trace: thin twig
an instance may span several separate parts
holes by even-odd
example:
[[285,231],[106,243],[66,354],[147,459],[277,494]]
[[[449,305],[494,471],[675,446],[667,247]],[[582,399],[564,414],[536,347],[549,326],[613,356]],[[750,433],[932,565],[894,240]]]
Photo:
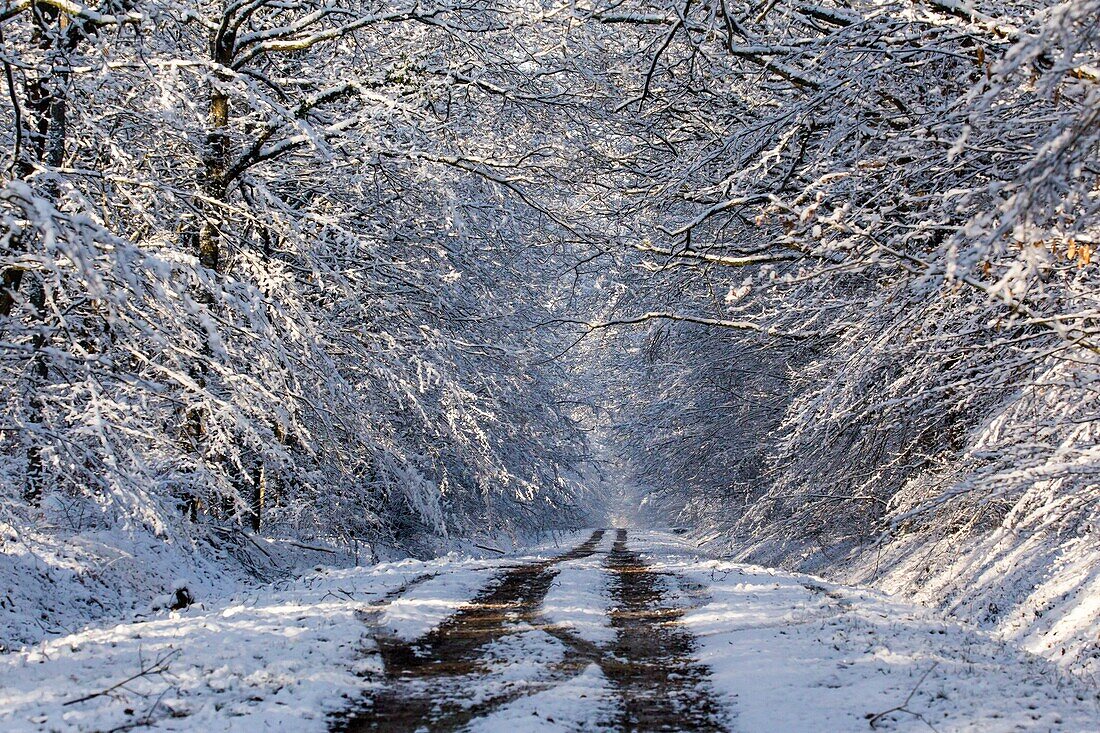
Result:
[[926,724],[935,732],[936,729],[922,714],[908,709],[909,704],[916,693],[930,674],[938,667],[939,662],[937,661],[932,664],[930,668],[924,672],[916,684],[910,691],[904,701],[899,705],[884,711],[880,712],[869,717],[869,724],[872,729],[876,728],[876,724],[879,720],[888,715],[895,712],[903,712],[912,715]]

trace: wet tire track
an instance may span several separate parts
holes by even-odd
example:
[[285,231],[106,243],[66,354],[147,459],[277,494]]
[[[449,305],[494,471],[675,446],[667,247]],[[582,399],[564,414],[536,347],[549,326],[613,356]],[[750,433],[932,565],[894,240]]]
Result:
[[618,690],[623,699],[622,712],[616,729],[624,732],[659,731],[726,731],[724,712],[715,701],[709,683],[709,670],[692,659],[696,643],[692,634],[678,623],[684,610],[667,604],[660,574],[651,570],[636,552],[626,547],[626,530],[619,529],[606,563],[613,576],[612,591],[616,606],[611,613],[611,623],[616,632],[616,640],[611,654],[601,665],[605,674]]
[[434,630],[410,644],[382,638],[376,639],[386,672],[386,686],[331,726],[333,731],[341,733],[376,732],[395,733],[429,729],[435,731],[454,730],[495,707],[531,692],[529,687],[509,695],[498,695],[472,704],[464,703],[459,693],[469,688],[470,677],[487,671],[481,648],[512,633],[511,625],[524,622],[533,626],[538,623],[540,608],[556,572],[552,566],[564,561],[590,557],[606,532],[598,529],[582,544],[561,556],[516,567],[507,572],[495,587],[483,593]]
[[[436,731],[453,731],[513,701],[553,687],[581,673],[590,665],[597,663],[621,700],[618,717],[599,727],[623,732],[692,731],[725,731],[725,714],[712,695],[707,668],[692,660],[696,639],[679,622],[684,610],[669,604],[661,573],[655,572],[626,545],[627,532],[620,529],[604,564],[610,575],[614,606],[609,613],[617,640],[609,647],[591,643],[559,625],[547,623],[540,609],[562,562],[592,556],[606,532],[598,530],[582,544],[561,556],[514,567],[504,574],[498,584],[485,591],[434,630],[410,644],[381,636],[376,638],[385,669],[384,687],[368,694],[359,707],[341,715],[330,728],[334,733]],[[512,634],[539,630],[560,641],[568,651],[563,660],[547,666],[538,678],[509,689],[493,690],[487,683],[492,673],[487,646]]]

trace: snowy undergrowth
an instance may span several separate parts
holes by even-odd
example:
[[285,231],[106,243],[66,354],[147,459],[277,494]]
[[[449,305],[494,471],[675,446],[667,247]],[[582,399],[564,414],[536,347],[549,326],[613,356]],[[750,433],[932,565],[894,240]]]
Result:
[[0,523],[0,650],[13,648],[53,636],[63,635],[102,619],[136,618],[154,613],[157,606],[170,606],[173,592],[183,585],[197,602],[232,592],[246,582],[246,574],[240,564],[221,561],[212,553],[207,554],[162,541],[146,533],[130,534],[110,530],[88,531],[36,531]]
[[[7,731],[92,731],[155,723],[158,730],[256,730],[321,731],[327,728],[327,715],[348,706],[370,683],[363,673],[378,669],[379,659],[370,655],[374,634],[388,631],[374,623],[371,611],[386,612],[386,595],[405,587],[422,600],[384,618],[389,630],[411,639],[421,635],[450,615],[494,576],[490,570],[510,561],[495,553],[488,560],[452,553],[429,561],[409,559],[356,568],[320,568],[299,579],[253,589],[221,601],[165,614],[155,620],[91,629],[42,642],[30,648],[0,656],[0,729]],[[550,555],[577,538],[571,533],[542,545]]]

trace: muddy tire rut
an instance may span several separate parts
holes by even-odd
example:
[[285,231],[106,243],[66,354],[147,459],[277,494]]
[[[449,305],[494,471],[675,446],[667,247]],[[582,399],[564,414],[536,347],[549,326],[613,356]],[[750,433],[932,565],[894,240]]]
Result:
[[[368,694],[359,705],[332,720],[333,733],[439,731],[454,731],[506,704],[574,678],[592,663],[599,665],[620,699],[618,717],[602,722],[599,729],[623,731],[722,731],[722,713],[710,694],[706,668],[691,660],[695,640],[677,621],[683,612],[666,603],[663,583],[626,544],[626,530],[619,530],[604,564],[612,579],[611,588],[615,606],[610,613],[617,640],[606,648],[581,639],[565,628],[547,623],[540,609],[562,562],[593,556],[606,531],[597,529],[584,543],[558,557],[516,566],[433,631],[410,643],[380,636],[375,637],[385,670],[382,688]],[[567,651],[564,659],[541,670],[537,678],[516,686],[487,684],[491,676],[491,647],[516,634],[541,630],[561,642]]]
[[684,610],[667,604],[661,575],[650,570],[637,554],[626,547],[626,531],[619,529],[606,565],[613,574],[612,592],[617,606],[611,612],[612,625],[616,632],[616,642],[601,667],[623,698],[622,713],[616,728],[621,731],[724,731],[723,712],[713,699],[709,683],[709,670],[691,659],[695,648],[695,639],[679,622]]

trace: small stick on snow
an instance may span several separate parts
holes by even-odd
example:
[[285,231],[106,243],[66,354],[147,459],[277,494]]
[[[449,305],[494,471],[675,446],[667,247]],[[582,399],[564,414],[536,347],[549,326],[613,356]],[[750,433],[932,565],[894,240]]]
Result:
[[910,691],[902,704],[881,712],[869,716],[869,724],[872,729],[876,728],[876,724],[879,720],[888,715],[895,712],[903,712],[912,715],[923,722],[934,731],[938,730],[921,714],[908,709],[908,706],[914,696],[926,679],[938,666],[939,662],[937,661],[921,676],[917,683]]
[[287,544],[303,549],[332,554],[339,554],[338,550],[318,546],[301,543],[290,540],[286,540]]

